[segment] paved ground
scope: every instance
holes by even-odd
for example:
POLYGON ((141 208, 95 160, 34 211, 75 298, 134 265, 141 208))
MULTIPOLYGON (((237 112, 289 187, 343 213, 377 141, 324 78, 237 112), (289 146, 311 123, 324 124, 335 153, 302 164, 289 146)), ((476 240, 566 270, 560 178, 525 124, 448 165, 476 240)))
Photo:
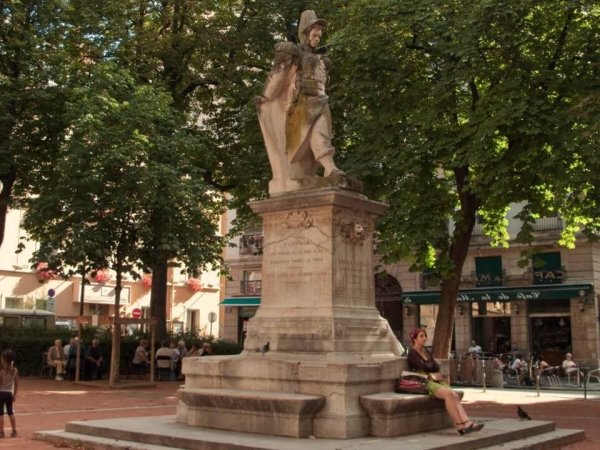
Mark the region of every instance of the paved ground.
MULTIPOLYGON (((0 439, 0 449, 27 449, 37 450, 54 448, 49 444, 31 439, 34 431, 62 429, 67 421, 109 418, 170 415, 175 413, 176 400, 175 395, 180 383, 157 382, 154 387, 136 388, 132 381, 131 388, 115 390, 100 382, 95 384, 77 385, 71 382, 32 378, 22 378, 21 389, 15 407, 19 437, 0 439)), ((588 400, 583 400, 583 392, 543 391, 539 398, 534 391, 506 389, 488 390, 484 394, 481 389, 464 388, 466 410, 474 417, 516 417, 516 404, 521 405, 534 419, 555 421, 558 427, 585 429, 587 440, 568 448, 579 450, 600 449, 600 389, 588 394, 588 400)), ((5 430, 9 431, 8 421, 5 417, 5 430)))

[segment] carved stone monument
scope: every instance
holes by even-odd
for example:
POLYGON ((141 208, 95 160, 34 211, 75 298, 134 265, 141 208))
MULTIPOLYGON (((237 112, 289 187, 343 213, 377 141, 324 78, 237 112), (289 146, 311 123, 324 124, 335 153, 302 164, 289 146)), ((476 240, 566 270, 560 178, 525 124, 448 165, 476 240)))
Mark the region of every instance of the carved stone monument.
POLYGON ((349 438, 368 435, 370 431, 369 416, 360 404, 360 396, 393 391, 394 383, 402 369, 401 347, 388 325, 374 306, 373 247, 373 222, 385 209, 385 205, 369 200, 357 192, 333 187, 303 191, 252 203, 253 210, 262 216, 264 233, 261 305, 255 317, 250 318, 244 352, 238 357, 184 358, 185 388, 180 392, 179 421, 198 426, 300 437, 349 438))
MULTIPOLYGON (((316 49, 325 23, 311 10, 301 16, 299 31, 301 44, 286 43, 277 45, 275 62, 263 94, 256 102, 273 174, 269 187, 270 199, 251 203, 251 208, 263 218, 263 256, 261 304, 255 317, 250 319, 243 353, 236 357, 184 358, 185 387, 179 391, 178 422, 201 427, 298 437, 350 438, 368 435, 382 427, 375 424, 390 405, 370 396, 392 391, 405 362, 399 356, 403 350, 387 323, 375 308, 374 293, 373 243, 374 220, 386 210, 386 205, 368 199, 357 191, 357 185, 334 165, 331 141, 331 119, 324 89, 329 62, 316 49), (325 178, 316 177, 317 162, 323 166, 325 178)), ((388 420, 381 435, 397 435, 404 432, 388 420)))

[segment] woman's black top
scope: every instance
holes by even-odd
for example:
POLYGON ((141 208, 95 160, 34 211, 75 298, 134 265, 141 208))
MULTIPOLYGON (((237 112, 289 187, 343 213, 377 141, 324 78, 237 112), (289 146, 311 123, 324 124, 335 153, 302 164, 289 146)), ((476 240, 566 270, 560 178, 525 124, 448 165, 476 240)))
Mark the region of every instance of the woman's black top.
POLYGON ((425 349, 424 349, 430 359, 428 360, 423 359, 421 355, 415 350, 411 348, 408 353, 407 360, 410 371, 428 372, 427 373, 439 372, 440 368, 438 363, 434 360, 432 355, 425 349))

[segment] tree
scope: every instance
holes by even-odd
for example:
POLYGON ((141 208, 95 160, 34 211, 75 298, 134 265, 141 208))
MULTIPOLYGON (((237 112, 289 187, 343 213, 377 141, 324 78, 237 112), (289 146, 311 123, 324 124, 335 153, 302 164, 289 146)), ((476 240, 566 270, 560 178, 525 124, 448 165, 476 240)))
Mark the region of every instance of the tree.
POLYGON ((59 73, 53 70, 58 59, 57 45, 62 27, 59 20, 60 2, 53 0, 8 0, 0 3, 0 99, 0 181, 3 186, 0 196, 0 246, 3 242, 7 209, 26 194, 38 175, 47 168, 61 139, 63 130, 62 115, 65 96, 64 87, 56 83, 59 73))
MULTIPOLYGON (((94 37, 112 35, 113 45, 100 41, 103 50, 88 52, 102 59, 109 48, 119 65, 135 75, 137 83, 159 86, 171 95, 173 108, 187 117, 188 124, 183 135, 201 137, 199 146, 182 145, 173 150, 184 151, 189 160, 189 174, 174 165, 172 154, 157 152, 152 155, 154 163, 166 170, 158 173, 153 182, 155 200, 149 222, 152 228, 145 241, 144 261, 152 272, 151 314, 159 318, 158 336, 166 334, 163 318, 166 304, 167 268, 176 259, 181 260, 183 253, 202 253, 203 259, 198 255, 194 264, 188 263, 187 269, 194 273, 204 266, 196 261, 217 261, 216 239, 207 239, 197 242, 186 242, 181 239, 180 227, 191 226, 189 219, 206 223, 206 217, 177 216, 181 210, 172 208, 172 185, 177 185, 176 178, 185 172, 195 184, 195 196, 203 196, 202 205, 210 205, 215 192, 229 192, 236 206, 245 205, 247 199, 265 196, 268 178, 268 165, 252 99, 261 89, 270 65, 275 42, 284 39, 293 27, 305 5, 302 1, 283 2, 279 1, 264 2, 236 1, 221 3, 185 0, 165 1, 129 1, 119 8, 98 1, 92 18, 87 20, 86 30, 95 29, 94 37)), ((213 213, 218 209, 207 207, 205 211, 213 213)), ((96 41, 88 43, 94 47, 96 41)))
POLYGON ((338 20, 345 25, 333 36, 336 66, 332 97, 339 145, 344 151, 347 169, 365 180, 370 196, 389 202, 390 210, 378 225, 382 237, 379 248, 386 263, 411 256, 415 270, 429 268, 441 278, 441 297, 433 344, 436 357, 447 357, 460 279, 477 214, 484 219, 484 230, 494 245, 507 245, 505 215, 510 202, 526 202, 520 217, 524 224, 519 239, 527 243, 531 238, 531 222, 541 215, 560 214, 567 222, 561 243, 572 246, 574 232, 583 228, 589 237, 598 237, 598 108, 588 109, 590 98, 597 98, 599 30, 599 7, 592 1, 515 2, 482 0, 470 2, 359 0, 340 8, 338 20))

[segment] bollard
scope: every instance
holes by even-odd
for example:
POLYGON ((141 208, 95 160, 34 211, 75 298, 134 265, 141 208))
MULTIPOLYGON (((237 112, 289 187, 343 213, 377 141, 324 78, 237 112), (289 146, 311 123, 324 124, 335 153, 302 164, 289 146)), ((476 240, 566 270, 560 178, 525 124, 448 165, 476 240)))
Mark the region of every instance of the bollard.
POLYGON ((587 400, 587 376, 586 376, 590 369, 589 367, 578 367, 578 369, 581 373, 583 378, 582 383, 583 381, 584 395, 584 400, 587 400))
POLYGON ((482 365, 482 375, 483 391, 485 394, 486 390, 486 376, 485 363, 485 359, 483 358, 481 359, 482 365))

